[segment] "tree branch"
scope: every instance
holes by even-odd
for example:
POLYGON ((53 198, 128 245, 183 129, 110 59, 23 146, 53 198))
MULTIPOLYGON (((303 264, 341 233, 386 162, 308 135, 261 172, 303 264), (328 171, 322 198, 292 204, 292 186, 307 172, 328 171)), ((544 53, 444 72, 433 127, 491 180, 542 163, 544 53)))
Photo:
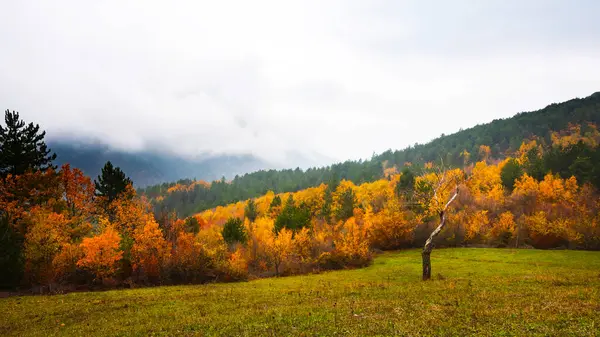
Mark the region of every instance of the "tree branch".
POLYGON ((434 231, 430 235, 424 246, 423 253, 427 254, 431 252, 433 248, 433 241, 435 237, 439 234, 445 225, 446 219, 446 210, 457 197, 458 195, 458 186, 457 186, 453 195, 445 205, 443 209, 439 213, 440 219, 440 223, 434 231))

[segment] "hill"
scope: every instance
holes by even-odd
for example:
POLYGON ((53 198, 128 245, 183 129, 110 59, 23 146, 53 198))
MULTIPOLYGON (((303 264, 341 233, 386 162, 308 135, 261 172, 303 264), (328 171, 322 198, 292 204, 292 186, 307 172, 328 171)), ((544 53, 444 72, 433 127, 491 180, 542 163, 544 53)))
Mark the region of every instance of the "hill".
POLYGON ((194 178, 206 180, 214 180, 223 177, 232 178, 237 175, 273 166, 273 165, 251 155, 208 155, 194 159, 190 159, 170 154, 147 151, 129 152, 110 148, 108 145, 89 143, 76 143, 63 139, 54 139, 49 142, 49 146, 57 155, 57 165, 68 163, 80 169, 87 175, 93 178, 97 177, 101 169, 107 161, 111 161, 114 165, 119 166, 133 181, 136 187, 143 187, 157 184, 167 181, 174 181, 185 178, 194 178))
POLYGON ((192 179, 146 187, 140 191, 151 199, 156 213, 174 211, 182 218, 203 210, 245 199, 257 197, 269 191, 277 193, 296 191, 326 183, 335 183, 345 178, 357 184, 374 181, 383 177, 385 168, 402 167, 408 162, 417 167, 427 162, 441 163, 453 167, 462 166, 464 158, 461 154, 465 151, 471 154, 471 161, 477 161, 483 157, 477 152, 481 145, 489 145, 492 158, 502 159, 509 153, 516 151, 525 140, 536 138, 543 145, 550 145, 552 133, 566 129, 572 124, 600 123, 600 91, 588 97, 572 99, 566 102, 552 104, 540 110, 520 113, 510 118, 496 120, 448 135, 440 137, 426 144, 419 144, 395 151, 389 150, 381 154, 373 156, 370 160, 348 161, 325 167, 304 170, 296 169, 260 171, 237 176, 229 182, 223 181, 216 181, 211 184, 193 184, 192 179))
POLYGON ((458 248, 435 250, 432 257, 434 280, 427 282, 420 281, 421 264, 420 251, 410 250, 379 255, 372 266, 362 269, 234 283, 162 287, 100 292, 88 292, 51 296, 29 296, 0 299, 0 310, 5 313, 0 319, 0 334, 8 336, 87 335, 102 336, 125 335, 131 336, 168 335, 236 336, 359 335, 463 336, 467 335, 538 336, 593 336, 598 334, 600 299, 600 253, 596 252, 458 248))

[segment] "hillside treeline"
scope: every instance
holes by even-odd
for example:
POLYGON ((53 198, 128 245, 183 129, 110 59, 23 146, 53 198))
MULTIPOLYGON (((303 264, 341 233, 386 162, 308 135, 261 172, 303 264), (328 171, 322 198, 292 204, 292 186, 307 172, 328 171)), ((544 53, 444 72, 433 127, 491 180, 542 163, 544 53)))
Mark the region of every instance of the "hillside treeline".
MULTIPOLYGON (((463 152, 472 153, 472 161, 482 160, 478 149, 483 144, 490 147, 490 157, 501 159, 518 150, 523 141, 535 138, 540 145, 550 147, 552 143, 552 132, 566 129, 571 125, 581 125, 584 129, 588 123, 600 124, 600 93, 596 93, 586 98, 571 100, 563 103, 550 105, 541 110, 518 114, 511 118, 497 120, 449 135, 440 137, 426 144, 416 144, 405 149, 394 151, 390 150, 378 155, 374 155, 370 160, 349 161, 321 168, 311 168, 307 170, 276 170, 260 171, 239 176, 230 181, 221 180, 208 183, 186 180, 147 187, 138 191, 148 197, 157 215, 175 211, 179 217, 186 217, 201 211, 234 202, 257 197, 271 191, 276 193, 291 192, 324 184, 336 184, 343 179, 359 184, 383 178, 382 168, 394 166, 401 167, 406 163, 410 163, 415 167, 420 167, 429 162, 450 167, 462 167, 464 160, 463 152)), ((555 167, 551 165, 543 169, 547 172, 555 167)))

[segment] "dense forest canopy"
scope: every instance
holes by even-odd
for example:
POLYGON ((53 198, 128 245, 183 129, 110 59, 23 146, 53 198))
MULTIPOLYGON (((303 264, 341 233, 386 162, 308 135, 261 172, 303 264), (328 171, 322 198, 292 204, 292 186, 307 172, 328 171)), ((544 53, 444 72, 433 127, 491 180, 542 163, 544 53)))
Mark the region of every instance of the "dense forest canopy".
POLYGON ((572 124, 581 125, 585 128, 587 123, 600 124, 600 91, 588 97, 574 99, 558 104, 552 104, 543 109, 531 112, 520 113, 510 118, 497 120, 452 134, 440 137, 426 144, 419 144, 395 151, 389 150, 368 160, 348 161, 321 168, 274 170, 264 170, 239 176, 230 181, 223 179, 209 183, 188 179, 143 188, 138 191, 150 199, 156 214, 175 211, 179 217, 186 217, 198 212, 221 205, 262 195, 269 191, 277 193, 297 191, 305 188, 317 186, 323 183, 335 184, 344 178, 357 184, 374 181, 383 177, 385 168, 402 167, 408 162, 417 167, 429 162, 454 167, 462 167, 467 153, 470 161, 475 162, 486 156, 501 159, 518 150, 524 140, 536 139, 539 144, 546 146, 551 145, 553 132, 566 129, 572 124), (490 153, 480 154, 479 149, 481 145, 489 146, 490 153))

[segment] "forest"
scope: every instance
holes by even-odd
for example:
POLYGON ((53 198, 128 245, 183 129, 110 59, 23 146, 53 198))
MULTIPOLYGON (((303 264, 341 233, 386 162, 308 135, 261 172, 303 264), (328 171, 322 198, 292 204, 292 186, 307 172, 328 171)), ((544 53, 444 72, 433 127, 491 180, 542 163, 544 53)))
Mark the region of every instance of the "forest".
MULTIPOLYGON (((258 191, 241 189, 240 181, 260 183, 250 175, 231 181, 189 181, 166 185, 167 191, 135 191, 131 181, 121 169, 107 162, 95 180, 67 164, 57 169, 52 163, 57 158, 46 145, 39 125, 26 124, 17 113, 6 110, 4 126, 0 127, 0 268, 5 271, 0 278, 2 288, 48 291, 243 280, 252 278, 320 272, 324 270, 354 268, 369 265, 377 252, 412 247, 421 247, 438 223, 438 216, 445 210, 448 221, 434 243, 441 247, 464 246, 558 248, 600 250, 599 146, 600 134, 594 122, 569 123, 563 128, 524 138, 518 146, 481 145, 463 148, 457 155, 460 161, 390 160, 391 154, 378 156, 369 161, 306 171, 259 172, 255 174, 298 178, 285 180, 292 192, 267 191, 262 195, 226 204, 218 198, 208 200, 217 205, 184 217, 171 210, 156 213, 156 206, 164 200, 175 200, 191 191, 206 191, 206 198, 215 197, 209 191, 245 191, 233 199, 258 191), (334 167, 354 168, 353 164, 366 167, 359 178, 352 180, 351 169, 341 174, 334 167), (446 211, 445 206, 452 193, 457 193, 457 198, 446 211)), ((598 111, 598 94, 586 99, 545 108, 569 113, 562 117, 584 118, 587 111, 598 111)), ((517 115, 518 120, 530 115, 517 115)))
MULTIPOLYGON (((490 146, 491 158, 502 159, 518 150, 523 141, 535 138, 537 142, 547 148, 551 148, 553 132, 566 129, 572 124, 587 127, 587 123, 600 124, 600 93, 596 93, 588 97, 572 99, 566 102, 552 104, 540 110, 518 114, 510 118, 497 120, 449 135, 445 135, 425 144, 419 144, 395 151, 389 150, 368 160, 348 161, 321 168, 274 170, 264 170, 234 177, 230 182, 223 179, 210 183, 198 182, 189 179, 142 188, 137 191, 148 198, 156 215, 175 211, 178 217, 186 217, 214 207, 261 196, 269 191, 276 193, 293 192, 322 184, 337 184, 341 179, 349 180, 357 184, 374 181, 384 177, 382 166, 403 167, 405 163, 411 163, 415 167, 420 167, 428 162, 454 168, 463 166, 463 151, 470 153, 472 162, 482 160, 478 149, 482 145, 490 146)), ((592 149, 583 149, 573 148, 563 164, 558 161, 562 155, 558 153, 552 158, 543 158, 548 161, 545 167, 539 167, 540 171, 534 174, 539 180, 541 175, 551 171, 560 173, 562 177, 570 177, 569 167, 557 167, 564 164, 570 165, 576 157, 589 157, 598 162, 598 154, 592 149)), ((598 180, 598 172, 594 173, 598 180)), ((596 179, 596 187, 600 186, 596 179)))

